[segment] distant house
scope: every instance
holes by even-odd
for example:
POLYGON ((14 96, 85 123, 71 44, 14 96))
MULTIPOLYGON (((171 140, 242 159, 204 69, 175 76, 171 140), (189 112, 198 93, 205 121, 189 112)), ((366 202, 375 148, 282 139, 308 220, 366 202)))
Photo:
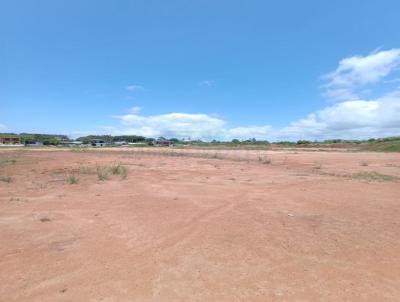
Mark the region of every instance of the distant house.
POLYGON ((80 141, 68 141, 64 140, 66 141, 61 141, 60 144, 64 146, 69 147, 81 146, 84 143, 80 141))
POLYGON ((22 145, 20 137, 17 135, 1 135, 0 138, 0 145, 22 145))
POLYGON ((91 140, 91 146, 96 147, 103 147, 107 145, 107 144, 104 140, 100 139, 93 139, 95 140, 91 140))
POLYGON ((153 140, 153 145, 160 146, 173 146, 173 142, 164 138, 165 137, 159 137, 159 138, 154 141, 153 140))
POLYGON ((112 144, 119 145, 125 145, 129 144, 125 141, 117 141, 112 144))
POLYGON ((34 142, 27 143, 26 146, 35 147, 39 147, 44 145, 43 143, 38 141, 34 141, 34 142))

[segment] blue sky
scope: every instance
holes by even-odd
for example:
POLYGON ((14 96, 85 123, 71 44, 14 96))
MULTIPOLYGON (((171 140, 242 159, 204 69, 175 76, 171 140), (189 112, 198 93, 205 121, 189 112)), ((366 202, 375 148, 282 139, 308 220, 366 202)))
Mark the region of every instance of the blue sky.
POLYGON ((400 94, 399 90, 400 46, 400 2, 385 0, 343 1, 207 1, 82 1, 2 1, 0 5, 0 112, 0 131, 62 133, 76 137, 87 133, 160 135, 209 139, 251 138, 282 139, 361 138, 375 136, 400 135, 400 94))

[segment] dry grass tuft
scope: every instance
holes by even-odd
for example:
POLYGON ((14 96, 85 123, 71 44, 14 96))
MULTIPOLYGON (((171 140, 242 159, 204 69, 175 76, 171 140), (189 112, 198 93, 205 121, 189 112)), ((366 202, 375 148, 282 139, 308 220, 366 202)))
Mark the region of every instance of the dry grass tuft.
POLYGON ((119 163, 115 165, 114 165, 109 168, 110 172, 114 175, 118 175, 122 178, 120 179, 125 179, 127 178, 127 174, 128 172, 127 168, 119 163))
POLYGON ((0 179, 0 181, 8 183, 11 183, 13 179, 9 176, 1 176, 0 179))
POLYGON ((315 165, 313 167, 314 170, 321 170, 322 168, 322 164, 320 163, 315 163, 315 165))
POLYGON ((8 158, 4 159, 0 159, 0 165, 4 165, 9 164, 14 165, 16 164, 16 160, 15 159, 11 159, 8 158))
POLYGON ((369 172, 361 172, 355 173, 351 175, 351 178, 361 180, 367 181, 384 182, 390 182, 397 181, 399 178, 395 176, 383 174, 379 173, 375 171, 371 171, 369 172))
POLYGON ((80 181, 79 180, 75 175, 68 175, 66 179, 66 182, 69 184, 76 184, 80 181))
POLYGON ((259 162, 263 164, 270 164, 272 163, 271 159, 270 159, 266 157, 259 156, 258 159, 259 162))
POLYGON ((105 167, 98 166, 96 167, 96 171, 98 179, 98 180, 103 181, 108 180, 109 178, 109 170, 105 167))
POLYGON ((86 174, 88 175, 92 174, 96 174, 96 172, 93 168, 85 166, 80 166, 79 169, 79 173, 82 174, 86 174))
POLYGON ((96 172, 98 179, 98 180, 103 181, 107 180, 110 178, 110 174, 113 175, 119 175, 121 179, 126 179, 127 177, 128 171, 127 167, 123 165, 120 163, 116 164, 114 164, 110 166, 97 166, 96 168, 96 172))

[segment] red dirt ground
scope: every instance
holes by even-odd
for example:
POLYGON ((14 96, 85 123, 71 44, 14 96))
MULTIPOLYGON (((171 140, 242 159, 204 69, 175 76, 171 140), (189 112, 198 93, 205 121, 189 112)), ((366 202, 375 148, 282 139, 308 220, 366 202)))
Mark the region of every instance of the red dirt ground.
POLYGON ((400 301, 400 181, 400 154, 369 153, 269 151, 264 154, 272 163, 240 160, 137 154, 120 149, 81 152, 42 150, 0 150, 0 177, 10 176, 12 182, 0 181, 0 301, 281 301, 400 301), (116 175, 105 181, 99 181, 94 171, 96 165, 106 166, 119 161, 129 169, 126 180, 116 175), (79 184, 67 184, 66 175, 75 175, 79 180, 79 184), (368 173, 354 174, 360 172, 379 172, 370 178, 368 173))

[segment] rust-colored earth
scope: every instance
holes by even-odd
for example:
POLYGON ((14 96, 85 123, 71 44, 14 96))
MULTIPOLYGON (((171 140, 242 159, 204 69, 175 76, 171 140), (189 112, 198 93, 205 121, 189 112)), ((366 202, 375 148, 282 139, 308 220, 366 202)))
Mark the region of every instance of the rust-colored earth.
POLYGON ((221 158, 200 151, 196 154, 149 153, 145 150, 133 152, 122 148, 75 152, 68 150, 0 150, 0 301, 255 301, 400 301, 400 154, 377 153, 284 151, 226 151, 221 158), (99 180, 98 171, 120 162, 128 171, 126 179, 121 175, 108 175, 108 180, 99 180))

